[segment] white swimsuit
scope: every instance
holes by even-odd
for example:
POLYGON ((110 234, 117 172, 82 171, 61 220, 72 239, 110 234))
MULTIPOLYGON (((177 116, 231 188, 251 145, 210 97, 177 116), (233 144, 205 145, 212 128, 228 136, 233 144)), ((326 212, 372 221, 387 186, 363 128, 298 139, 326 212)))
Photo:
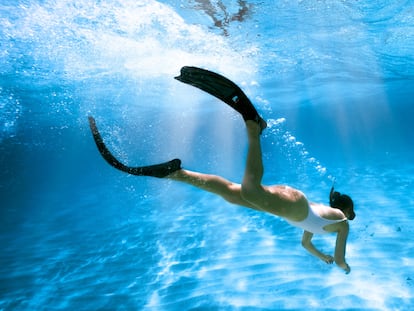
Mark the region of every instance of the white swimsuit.
POLYGON ((297 227, 302 228, 302 229, 315 234, 326 234, 331 232, 329 232, 324 230, 324 227, 328 225, 344 221, 346 218, 339 220, 329 220, 321 217, 311 204, 309 204, 308 213, 307 218, 302 221, 297 222, 297 221, 286 220, 288 223, 292 225, 297 227))

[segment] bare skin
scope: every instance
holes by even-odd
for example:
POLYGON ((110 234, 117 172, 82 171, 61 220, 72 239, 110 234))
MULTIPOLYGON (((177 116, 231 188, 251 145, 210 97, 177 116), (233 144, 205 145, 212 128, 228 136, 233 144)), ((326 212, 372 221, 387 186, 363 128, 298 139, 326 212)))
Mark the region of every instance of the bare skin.
MULTIPOLYGON (((264 171, 263 166, 260 139, 261 128, 255 121, 247 121, 246 125, 249 145, 246 166, 242 184, 234 183, 219 176, 200 173, 182 169, 174 172, 166 177, 170 179, 186 183, 220 196, 227 201, 234 204, 246 207, 259 211, 266 212, 293 221, 303 221, 307 216, 309 203, 305 196, 301 191, 287 186, 281 185, 264 186, 261 183, 264 171)), ((327 232, 337 232, 337 237, 335 251, 333 257, 322 253, 312 244, 313 233, 305 231, 302 238, 302 245, 306 249, 313 255, 330 264, 334 262, 348 274, 350 269, 345 260, 345 256, 346 242, 349 230, 348 221, 344 221, 329 225, 324 228, 327 232)), ((324 218, 332 220, 343 220, 346 216, 343 212, 325 205, 310 203, 317 207, 318 213, 324 218)))

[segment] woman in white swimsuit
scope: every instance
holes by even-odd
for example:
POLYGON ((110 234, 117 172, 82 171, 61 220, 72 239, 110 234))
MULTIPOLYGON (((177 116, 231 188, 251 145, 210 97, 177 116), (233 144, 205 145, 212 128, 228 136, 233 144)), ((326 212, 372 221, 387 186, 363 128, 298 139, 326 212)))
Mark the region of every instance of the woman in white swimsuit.
POLYGON ((241 184, 231 182, 219 176, 206 174, 180 169, 170 174, 166 178, 187 183, 202 189, 219 195, 231 203, 276 215, 285 219, 289 223, 303 229, 302 246, 312 254, 329 264, 334 262, 347 273, 351 271, 345 259, 346 242, 349 230, 348 220, 354 219, 353 202, 348 196, 340 194, 331 190, 330 199, 332 207, 320 204, 310 203, 302 192, 296 189, 282 185, 265 186, 261 184, 263 169, 260 139, 261 126, 255 121, 247 120, 246 124, 249 144, 245 173, 241 184), (324 234, 326 233, 337 233, 335 252, 333 257, 319 251, 312 243, 313 234, 324 234))
POLYGON ((185 66, 181 70, 181 75, 175 78, 182 82, 199 88, 220 99, 241 114, 246 123, 249 146, 246 166, 242 184, 233 183, 219 176, 200 173, 182 169, 180 159, 175 159, 168 162, 155 165, 136 167, 129 167, 120 162, 113 156, 105 145, 97 128, 93 117, 89 117, 90 126, 97 146, 104 159, 112 166, 122 171, 139 176, 151 176, 161 178, 167 178, 186 183, 216 194, 222 197, 229 202, 282 217, 291 224, 304 229, 302 244, 309 252, 329 264, 334 262, 346 272, 350 273, 350 268, 345 259, 346 242, 349 230, 348 220, 354 219, 353 203, 350 197, 341 194, 331 189, 330 198, 330 206, 319 204, 310 203, 301 191, 282 185, 265 186, 261 184, 263 173, 262 155, 260 140, 260 135, 267 123, 260 117, 252 103, 238 86, 228 79, 216 73, 201 68, 185 66), (313 234, 337 233, 335 252, 333 257, 322 253, 311 242, 313 234))

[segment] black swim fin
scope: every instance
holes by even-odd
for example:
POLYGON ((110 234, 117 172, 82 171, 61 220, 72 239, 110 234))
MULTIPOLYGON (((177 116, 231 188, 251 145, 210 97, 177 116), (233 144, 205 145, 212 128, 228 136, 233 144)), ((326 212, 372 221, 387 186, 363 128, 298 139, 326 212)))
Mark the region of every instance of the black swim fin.
POLYGON ((151 176, 161 178, 165 177, 170 174, 177 170, 181 169, 181 160, 177 159, 172 160, 167 162, 155 165, 146 166, 138 167, 129 167, 125 165, 120 162, 113 156, 104 143, 102 138, 97 128, 96 123, 93 117, 89 116, 89 123, 94 139, 100 153, 105 160, 112 166, 117 169, 130 174, 140 176, 151 176))
POLYGON ((267 126, 265 121, 260 117, 257 111, 249 99, 241 89, 234 82, 223 76, 214 72, 196 67, 186 66, 181 68, 180 75, 174 78, 184 83, 192 85, 220 99, 240 113, 245 121, 249 120, 253 120, 260 124, 262 130, 267 126))

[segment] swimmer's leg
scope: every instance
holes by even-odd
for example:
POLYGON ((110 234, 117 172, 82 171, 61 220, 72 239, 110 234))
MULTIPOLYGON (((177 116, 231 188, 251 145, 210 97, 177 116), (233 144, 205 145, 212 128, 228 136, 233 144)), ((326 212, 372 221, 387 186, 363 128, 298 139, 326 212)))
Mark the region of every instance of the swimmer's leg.
POLYGON ((182 182, 194 186, 198 188, 220 196, 225 200, 233 204, 242 206, 262 211, 249 202, 244 199, 241 194, 241 185, 230 181, 221 177, 216 175, 204 174, 187 170, 181 169, 172 173, 165 177, 172 180, 182 182))
POLYGON ((261 144, 260 143, 259 132, 260 130, 258 125, 250 121, 247 121, 246 124, 249 145, 245 171, 242 184, 242 193, 244 197, 250 201, 257 201, 256 195, 259 196, 262 191, 262 187, 261 183, 264 171, 262 160, 261 144))
POLYGON ((245 171, 242 183, 241 192, 242 198, 256 207, 256 208, 276 215, 283 216, 285 212, 281 208, 283 205, 279 196, 271 191, 269 187, 266 187, 261 184, 264 171, 263 167, 261 146, 260 141, 260 132, 261 130, 260 125, 253 121, 247 121, 246 124, 249 145, 245 171))
POLYGON ((128 167, 117 160, 110 152, 104 143, 102 138, 97 128, 95 121, 93 117, 89 117, 90 126, 95 142, 102 157, 112 166, 124 172, 139 176, 150 176, 169 179, 186 183, 194 186, 198 188, 218 195, 227 201, 231 203, 259 210, 249 202, 243 199, 241 192, 241 185, 233 183, 219 176, 199 173, 181 169, 181 161, 177 159, 167 162, 155 165, 136 167, 128 167))

